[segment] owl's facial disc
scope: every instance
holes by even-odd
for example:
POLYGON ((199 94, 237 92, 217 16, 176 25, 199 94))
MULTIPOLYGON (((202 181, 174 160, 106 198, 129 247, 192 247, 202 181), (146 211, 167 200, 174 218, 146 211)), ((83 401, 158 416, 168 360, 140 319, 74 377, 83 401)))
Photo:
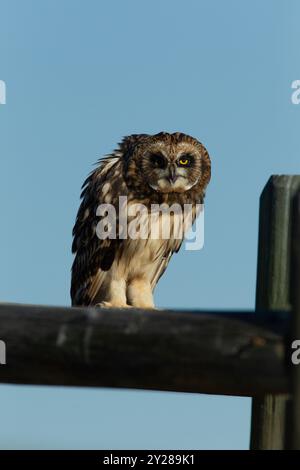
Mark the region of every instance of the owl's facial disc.
POLYGON ((180 153, 172 158, 160 152, 154 152, 149 155, 150 167, 147 168, 146 176, 149 186, 156 191, 164 193, 181 193, 190 189, 198 182, 200 175, 200 169, 197 168, 197 157, 190 153, 180 153))

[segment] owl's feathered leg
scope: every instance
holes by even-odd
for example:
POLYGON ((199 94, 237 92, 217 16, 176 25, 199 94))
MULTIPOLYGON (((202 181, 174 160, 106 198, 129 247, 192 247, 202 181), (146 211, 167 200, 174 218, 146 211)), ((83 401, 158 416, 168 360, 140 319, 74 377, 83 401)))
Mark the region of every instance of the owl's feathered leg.
POLYGON ((126 291, 126 283, 124 279, 112 279, 105 293, 105 297, 96 297, 95 305, 102 307, 113 307, 120 308, 131 307, 127 304, 126 291))
POLYGON ((127 290, 127 299, 128 303, 134 307, 147 309, 150 308, 155 308, 153 298, 152 289, 149 279, 137 278, 132 280, 128 285, 127 290))
POLYGON ((109 308, 132 308, 132 306, 127 304, 123 305, 115 304, 110 302, 104 301, 103 301, 95 304, 96 307, 109 308))

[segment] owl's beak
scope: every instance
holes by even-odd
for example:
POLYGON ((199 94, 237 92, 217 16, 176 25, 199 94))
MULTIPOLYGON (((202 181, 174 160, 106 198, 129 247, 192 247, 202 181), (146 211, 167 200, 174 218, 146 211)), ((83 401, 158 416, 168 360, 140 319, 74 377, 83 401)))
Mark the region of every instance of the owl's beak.
POLYGON ((176 172, 176 167, 172 165, 169 168, 169 180, 171 184, 172 182, 172 184, 176 181, 177 177, 176 172))

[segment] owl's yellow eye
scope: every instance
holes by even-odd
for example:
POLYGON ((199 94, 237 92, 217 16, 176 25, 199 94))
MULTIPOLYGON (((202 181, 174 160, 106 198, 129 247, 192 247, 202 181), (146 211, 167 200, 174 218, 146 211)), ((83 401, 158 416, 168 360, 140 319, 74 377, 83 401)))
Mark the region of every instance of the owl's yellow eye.
POLYGON ((177 166, 183 166, 190 167, 194 160, 193 155, 189 154, 184 154, 180 156, 177 161, 177 166))

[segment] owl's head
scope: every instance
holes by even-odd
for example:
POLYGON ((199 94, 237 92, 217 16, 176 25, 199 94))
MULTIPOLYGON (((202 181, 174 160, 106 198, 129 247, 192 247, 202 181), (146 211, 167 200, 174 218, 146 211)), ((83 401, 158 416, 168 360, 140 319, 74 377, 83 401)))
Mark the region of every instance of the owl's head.
POLYGON ((153 136, 149 135, 130 136, 129 145, 127 174, 131 177, 135 177, 156 192, 165 193, 182 193, 188 191, 197 186, 204 190, 210 179, 210 159, 207 151, 203 145, 194 138, 185 134, 179 132, 172 134, 162 132, 153 136))

